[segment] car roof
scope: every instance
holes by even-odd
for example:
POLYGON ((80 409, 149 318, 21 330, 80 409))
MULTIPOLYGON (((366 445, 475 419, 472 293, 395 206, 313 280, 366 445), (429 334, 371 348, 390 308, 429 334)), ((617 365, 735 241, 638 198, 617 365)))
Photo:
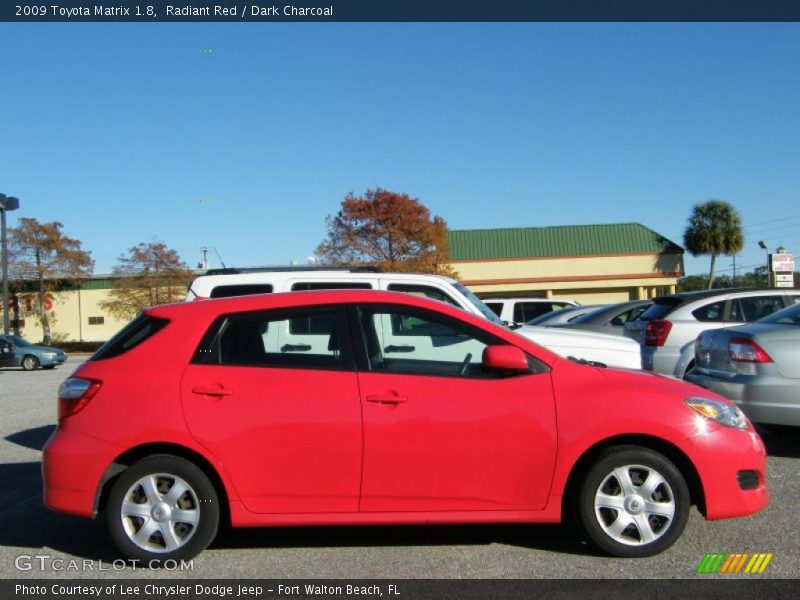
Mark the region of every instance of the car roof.
POLYGON ((800 292, 800 290, 793 288, 721 288, 717 289, 685 292, 655 297, 654 302, 661 303, 683 304, 717 296, 734 297, 745 296, 758 294, 771 293, 784 294, 782 293, 800 292))
POLYGON ((353 290, 327 290, 297 291, 268 294, 256 294, 214 299, 205 299, 192 302, 178 302, 154 306, 144 309, 145 314, 168 319, 192 320, 198 317, 205 319, 231 313, 311 306, 357 303, 370 304, 392 304, 431 309, 482 329, 488 330, 495 336, 521 347, 527 346, 539 358, 550 364, 559 357, 553 352, 514 332, 485 318, 444 302, 401 292, 357 289, 353 290))
POLYGON ((309 281, 318 281, 328 279, 362 281, 371 279, 414 282, 435 281, 450 283, 457 283, 454 279, 442 275, 411 273, 385 272, 372 269, 294 268, 259 268, 255 269, 231 270, 213 270, 195 278, 189 288, 192 293, 203 296, 216 286, 249 283, 262 283, 275 284, 281 282, 300 278, 309 281))
POLYGON ((254 294, 212 299, 205 299, 192 302, 178 302, 153 306, 143 310, 148 314, 168 318, 194 314, 239 312, 331 304, 354 303, 389 303, 437 309, 441 312, 446 312, 461 318, 467 315, 481 324, 491 322, 484 318, 473 315, 462 309, 440 301, 401 292, 359 289, 353 290, 325 289, 327 290, 297 291, 264 294, 254 294))

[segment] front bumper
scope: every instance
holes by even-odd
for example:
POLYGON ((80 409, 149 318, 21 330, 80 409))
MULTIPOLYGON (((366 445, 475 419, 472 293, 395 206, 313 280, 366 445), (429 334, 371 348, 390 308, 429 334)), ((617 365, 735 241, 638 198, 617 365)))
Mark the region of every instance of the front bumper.
POLYGON ((769 504, 769 496, 766 486, 766 449, 760 437, 751 426, 745 431, 709 424, 709 432, 690 439, 693 446, 692 458, 704 490, 706 518, 710 520, 745 516, 758 512, 769 504), (753 477, 757 478, 757 484, 743 486, 741 481, 753 477))
POLYGON ((55 366, 59 366, 64 364, 67 360, 67 355, 57 355, 53 357, 43 355, 39 357, 40 365, 44 367, 55 366))
POLYGON ((729 378, 717 377, 695 369, 686 376, 686 380, 715 392, 729 399, 738 405, 751 421, 758 423, 795 426, 800 427, 800 380, 791 380, 780 376, 760 375, 756 376, 737 374, 729 378))

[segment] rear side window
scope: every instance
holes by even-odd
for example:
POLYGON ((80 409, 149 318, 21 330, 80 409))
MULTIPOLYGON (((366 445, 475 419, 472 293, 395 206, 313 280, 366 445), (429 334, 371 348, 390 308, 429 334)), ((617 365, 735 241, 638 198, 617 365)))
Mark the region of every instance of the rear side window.
POLYGON ((755 321, 770 315, 775 312, 784 308, 783 296, 778 295, 771 296, 757 296, 740 298, 732 301, 731 313, 732 313, 730 320, 750 322, 755 321), (734 304, 738 305, 737 318, 733 318, 734 304))
POLYGON ((168 324, 168 320, 154 317, 142 312, 118 333, 101 347, 90 357, 89 361, 103 360, 121 355, 139 345, 162 329, 168 324))
POLYGON ((516 302, 514 309, 514 321, 520 323, 526 322, 543 315, 567 307, 567 303, 555 302, 516 302))
POLYGON ((327 307, 251 312, 233 314, 218 318, 206 334, 192 361, 196 364, 233 366, 295 368, 340 370, 353 368, 349 345, 343 343, 341 311, 335 307, 327 307))
POLYGON ((265 293, 273 293, 273 286, 270 284, 238 284, 234 285, 223 285, 214 287, 211 292, 210 297, 214 298, 233 297, 245 295, 265 293))
POLYGON ((292 285, 291 291, 328 290, 326 289, 372 289, 372 284, 365 282, 300 282, 292 285))

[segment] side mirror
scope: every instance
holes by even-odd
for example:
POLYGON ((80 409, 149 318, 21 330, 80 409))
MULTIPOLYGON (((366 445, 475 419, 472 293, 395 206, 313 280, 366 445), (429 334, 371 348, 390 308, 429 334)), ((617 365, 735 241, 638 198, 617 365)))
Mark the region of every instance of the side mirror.
POLYGON ((526 354, 520 349, 514 346, 500 345, 488 346, 484 349, 482 357, 482 365, 485 369, 494 370, 514 371, 519 372, 529 370, 528 360, 526 354))

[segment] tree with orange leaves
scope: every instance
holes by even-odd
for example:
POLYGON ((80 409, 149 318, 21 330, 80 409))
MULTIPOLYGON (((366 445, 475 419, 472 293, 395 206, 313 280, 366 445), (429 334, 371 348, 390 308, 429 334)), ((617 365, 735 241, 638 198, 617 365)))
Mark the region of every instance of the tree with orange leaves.
POLYGON ((327 216, 328 236, 316 249, 316 253, 323 262, 338 265, 367 265, 377 267, 385 271, 427 273, 454 275, 448 263, 450 257, 446 222, 440 216, 431 216, 429 209, 416 198, 382 189, 367 190, 363 197, 349 193, 342 202, 338 214, 327 216))

